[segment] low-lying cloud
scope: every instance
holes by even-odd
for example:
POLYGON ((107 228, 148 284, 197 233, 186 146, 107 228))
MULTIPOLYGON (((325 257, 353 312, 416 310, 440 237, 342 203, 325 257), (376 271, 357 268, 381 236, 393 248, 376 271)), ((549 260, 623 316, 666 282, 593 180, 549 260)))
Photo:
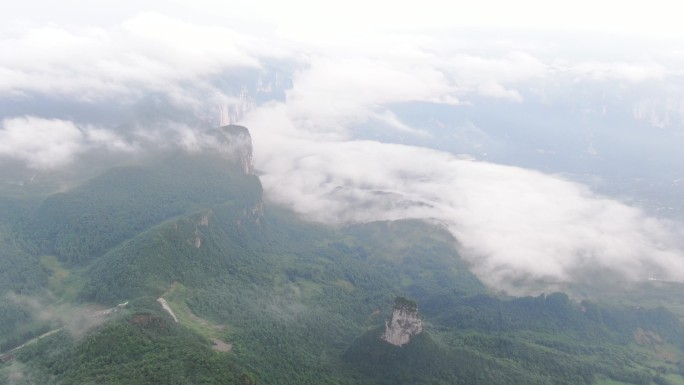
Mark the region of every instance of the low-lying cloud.
MULTIPOLYGON (((33 170, 46 171, 62 169, 77 162, 86 154, 110 155, 114 159, 124 159, 131 160, 137 157, 160 150, 179 149, 192 153, 207 149, 219 150, 225 153, 231 150, 224 148, 227 144, 219 140, 212 134, 205 131, 203 127, 196 127, 185 124, 163 120, 152 125, 134 128, 124 136, 111 129, 80 124, 68 120, 54 119, 45 119, 33 116, 22 116, 3 120, 0 124, 0 165, 3 159, 10 159, 24 163, 33 170)), ((107 166, 107 161, 103 161, 103 166, 107 166)))
POLYGON ((252 112, 245 121, 252 129, 256 151, 256 167, 264 173, 261 177, 268 199, 290 207, 308 218, 336 225, 381 220, 420 218, 435 220, 445 225, 458 241, 462 255, 481 279, 491 286, 515 293, 526 293, 532 283, 544 290, 563 283, 588 281, 595 278, 592 272, 607 274, 604 279, 646 280, 650 278, 684 281, 684 234, 677 224, 648 216, 639 209, 591 192, 588 188, 557 176, 515 167, 461 159, 450 154, 429 149, 370 141, 350 140, 325 140, 315 137, 289 136, 297 125, 287 119, 286 106, 278 106, 252 112), (547 286, 539 286, 537 282, 546 282, 547 286))
POLYGON ((134 145, 125 141, 112 131, 91 126, 78 126, 71 121, 55 119, 45 119, 32 116, 26 116, 4 119, 0 128, 0 159, 4 157, 24 161, 31 168, 42 170, 47 170, 67 166, 72 162, 82 153, 91 149, 103 149, 115 152, 130 152, 136 149, 134 145))
MULTIPOLYGON (((354 139, 354 128, 379 125, 406 136, 425 137, 431 134, 402 120, 397 105, 414 102, 464 106, 496 100, 496 106, 534 101, 552 106, 554 96, 567 101, 593 91, 581 82, 608 84, 620 92, 639 83, 660 82, 675 90, 674 110, 681 111, 681 83, 675 76, 682 59, 662 45, 652 59, 620 60, 620 55, 603 53, 598 59, 584 52, 588 39, 574 41, 574 48, 550 40, 509 39, 461 36, 464 30, 410 34, 365 28, 355 34, 344 22, 344 34, 304 35, 287 28, 256 36, 220 24, 203 25, 156 13, 141 13, 101 26, 68 27, 57 24, 0 30, 0 51, 13 54, 0 56, 0 99, 31 105, 33 98, 76 100, 80 107, 113 103, 134 108, 138 102, 153 94, 178 108, 203 117, 226 110, 225 104, 244 103, 238 108, 254 139, 255 158, 268 198, 315 220, 336 224, 406 218, 428 218, 444 223, 457 238, 463 254, 478 275, 491 286, 524 292, 526 283, 537 281, 556 283, 587 280, 587 272, 600 270, 628 280, 654 278, 684 280, 682 233, 675 224, 649 216, 635 208, 594 193, 583 186, 553 175, 480 161, 467 161, 451 154, 422 148, 354 139), (258 77, 251 86, 264 92, 258 104, 254 95, 245 95, 246 84, 229 84, 223 77, 247 69, 263 74, 271 60, 283 69, 271 84, 258 77), (582 90, 567 96, 570 84, 582 90)), ((52 118, 47 111, 24 116, 4 115, 0 132, 0 157, 22 162, 35 169, 50 170, 65 167, 93 149, 126 154, 152 148, 177 147, 194 152, 213 142, 197 128, 183 123, 142 123, 125 133, 96 124, 52 118)), ((652 119, 655 107, 648 103, 635 109, 635 116, 652 119)))
POLYGON ((71 28, 55 25, 19 30, 0 35, 0 51, 10 54, 0 56, 0 95, 22 98, 32 95, 47 95, 88 102, 101 102, 123 97, 133 102, 149 92, 162 93, 179 105, 198 102, 197 95, 201 94, 204 101, 211 100, 215 102, 228 97, 208 79, 231 69, 246 68, 258 68, 260 64, 252 51, 259 51, 255 47, 264 46, 248 35, 239 34, 228 28, 194 25, 156 13, 141 13, 107 29, 96 27, 71 28))
POLYGON ((109 312, 89 305, 57 304, 50 302, 51 298, 39 298, 20 295, 10 292, 6 297, 11 301, 20 305, 28 310, 34 319, 55 324, 68 332, 74 338, 79 339, 86 335, 92 329, 104 323, 107 319, 109 312))

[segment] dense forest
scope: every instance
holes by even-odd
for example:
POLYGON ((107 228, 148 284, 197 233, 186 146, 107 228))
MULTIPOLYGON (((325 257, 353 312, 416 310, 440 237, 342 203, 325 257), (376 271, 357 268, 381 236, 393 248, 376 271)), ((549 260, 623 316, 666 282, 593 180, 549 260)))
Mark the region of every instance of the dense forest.
POLYGON ((217 152, 200 154, 170 154, 153 162, 117 167, 67 191, 45 196, 5 196, 0 202, 9 214, 0 220, 0 383, 15 384, 460 384, 684 384, 684 331, 677 308, 668 309, 648 301, 579 299, 560 292, 517 298, 494 292, 480 282, 457 253, 456 240, 440 226, 416 220, 371 223, 335 228, 303 221, 290 212, 262 201, 260 180, 217 152), (379 339, 397 295, 415 301, 426 328, 402 348, 379 339))

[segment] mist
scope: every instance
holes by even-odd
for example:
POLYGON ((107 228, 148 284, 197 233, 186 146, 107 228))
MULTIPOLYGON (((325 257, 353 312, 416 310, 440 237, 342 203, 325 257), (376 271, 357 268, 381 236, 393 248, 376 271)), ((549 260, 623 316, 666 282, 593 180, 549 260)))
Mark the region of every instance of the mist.
MULTIPOLYGON (((336 226, 386 219, 417 218, 440 222, 456 237, 461 253, 478 276, 491 287, 513 293, 533 293, 601 277, 636 282, 651 279, 684 281, 684 236, 680 217, 659 215, 658 209, 672 206, 673 198, 632 192, 637 179, 665 187, 684 176, 679 149, 684 142, 684 86, 679 68, 684 61, 677 34, 668 39, 628 28, 629 22, 581 25, 554 13, 558 25, 574 25, 570 30, 549 28, 553 23, 520 14, 520 22, 498 26, 466 23, 468 11, 482 21, 485 9, 415 15, 399 6, 395 17, 362 17, 366 22, 352 32, 325 10, 316 21, 274 6, 263 16, 250 7, 228 9, 206 2, 226 13, 200 11, 179 1, 162 14, 130 7, 82 22, 60 14, 18 18, 0 31, 0 51, 17 53, 0 57, 0 167, 26 167, 26 180, 36 173, 60 173, 96 158, 109 165, 162 150, 200 151, 215 144, 203 131, 221 124, 236 123, 250 128, 254 144, 254 160, 269 202, 289 207, 306 218, 336 226), (458 15, 461 25, 435 16, 441 14, 458 15)), ((631 11, 622 20, 655 24, 649 14, 631 11)), ((669 32, 677 25, 666 23, 653 31, 669 32)), ((568 15, 582 14, 573 8, 568 15)))
MULTIPOLYGON (((683 234, 679 223, 649 216, 643 210, 594 193, 585 186, 557 176, 516 167, 463 159, 448 153, 409 146, 357 140, 332 142, 264 136, 255 129, 256 167, 265 173, 261 177, 268 199, 292 208, 309 218, 334 225, 407 218, 436 220, 445 225, 458 241, 462 253, 477 275, 490 286, 512 292, 525 292, 525 285, 540 281, 556 283, 580 282, 596 278, 590 272, 594 270, 632 281, 649 279, 680 280, 684 277, 683 234)), ((261 127, 255 121, 252 127, 261 127)))
POLYGON ((107 319, 108 311, 89 305, 57 304, 51 303, 49 297, 42 298, 22 295, 10 292, 5 296, 8 300, 19 305, 28 310, 34 319, 47 322, 57 322, 60 328, 68 332, 73 338, 78 339, 82 338, 92 329, 104 323, 107 319))

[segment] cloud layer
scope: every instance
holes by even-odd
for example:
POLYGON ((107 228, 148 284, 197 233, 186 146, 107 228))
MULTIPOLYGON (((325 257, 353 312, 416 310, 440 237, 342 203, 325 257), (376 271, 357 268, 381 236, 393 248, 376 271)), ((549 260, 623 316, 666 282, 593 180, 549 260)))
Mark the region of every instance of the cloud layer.
POLYGON ((39 95, 83 101, 100 102, 123 98, 134 101, 147 93, 162 93, 179 104, 198 102, 193 96, 201 92, 203 100, 218 101, 226 97, 219 88, 208 81, 211 77, 232 69, 259 67, 259 63, 252 54, 261 44, 256 39, 235 32, 227 28, 189 24, 157 13, 141 13, 124 21, 112 28, 88 27, 64 27, 53 25, 21 29, 0 35, 0 52, 9 52, 13 54, 0 56, 0 95, 17 98, 39 95))
POLYGON ((55 119, 44 119, 30 116, 2 120, 0 128, 0 160, 4 157, 24 161, 30 168, 45 170, 63 167, 74 161, 80 153, 93 149, 103 149, 118 152, 130 152, 135 150, 135 146, 125 141, 114 133, 105 129, 88 126, 79 127, 70 121, 55 119))
POLYGON ((652 277, 671 280, 684 280, 684 235, 676 224, 650 217, 638 209, 593 193, 583 186, 555 176, 515 167, 459 159, 453 155, 428 149, 369 141, 332 141, 288 136, 288 129, 275 136, 271 126, 286 127, 291 124, 283 114, 284 105, 280 111, 256 111, 245 121, 252 127, 256 148, 256 166, 265 173, 261 178, 269 199, 293 208, 307 217, 332 224, 341 224, 404 218, 421 218, 435 220, 445 225, 459 241, 462 253, 479 277, 491 286, 517 293, 525 293, 532 283, 547 282, 546 289, 557 284, 594 279, 592 272, 602 271, 607 279, 645 280, 652 277), (280 114, 282 120, 273 119, 280 114))
MULTIPOLYGON (((278 10, 292 13, 281 6, 268 10, 276 25, 254 33, 241 31, 211 14, 212 24, 194 23, 181 18, 146 11, 101 25, 20 24, 2 30, 0 37, 0 57, 0 100, 39 106, 38 100, 64 100, 79 103, 80 108, 114 103, 136 109, 144 102, 166 100, 177 110, 205 117, 236 103, 254 138, 256 162, 269 198, 315 220, 337 224, 401 218, 428 218, 444 224, 458 239, 463 255, 480 277, 492 286, 522 293, 530 282, 544 281, 553 284, 584 280, 595 270, 634 281, 654 277, 684 281, 682 233, 673 223, 650 217, 638 209, 590 192, 587 188, 554 175, 480 161, 466 161, 451 154, 423 148, 356 139, 364 126, 379 127, 407 137, 426 138, 432 134, 401 119, 401 104, 415 102, 445 106, 507 106, 529 103, 552 104, 555 97, 573 99, 581 94, 565 95, 567 89, 593 84, 619 93, 651 84, 666 85, 675 97, 666 103, 681 116, 680 66, 683 56, 668 45, 630 47, 623 52, 608 54, 592 40, 536 39, 514 34, 507 38, 461 29, 430 30, 419 24, 404 28, 389 21, 377 29, 368 24, 358 30, 322 28, 320 34, 310 34, 313 21, 298 30, 296 23, 278 24, 278 10), (258 72, 257 79, 244 80, 241 70, 258 72), (255 88, 264 97, 258 102, 246 90, 255 88), (232 83, 225 79, 241 79, 245 83, 232 83), (263 79, 271 75, 275 80, 267 84, 263 79)), ((20 161, 37 170, 64 168, 90 150, 123 153, 173 146, 193 151, 207 144, 200 127, 170 121, 156 122, 153 110, 125 133, 99 124, 52 117, 49 110, 37 108, 28 115, 1 115, 0 158, 20 161)), ((635 106, 635 117, 651 121, 656 107, 648 103, 635 106)), ((257 19, 258 12, 246 12, 257 19)))
POLYGON ((67 331, 74 338, 79 339, 83 337, 92 329, 104 323, 110 313, 108 310, 99 309, 93 306, 85 305, 80 306, 67 304, 57 304, 49 301, 53 298, 37 298, 20 295, 11 292, 6 295, 7 299, 21 306, 30 312, 33 318, 41 321, 59 325, 59 327, 67 331))

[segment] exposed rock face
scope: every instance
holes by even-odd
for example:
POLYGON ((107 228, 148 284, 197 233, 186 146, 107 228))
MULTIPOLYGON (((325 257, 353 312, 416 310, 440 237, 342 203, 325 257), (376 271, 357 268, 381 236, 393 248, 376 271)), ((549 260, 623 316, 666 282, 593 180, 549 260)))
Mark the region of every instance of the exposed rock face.
POLYGON ((263 202, 258 202, 250 208, 243 209, 243 219, 250 219, 257 223, 260 223, 260 219, 263 217, 264 211, 264 206, 263 202))
POLYGON ((211 211, 207 214, 203 215, 198 223, 196 224, 195 229, 195 238, 194 242, 195 248, 199 249, 201 246, 201 239, 199 229, 200 226, 208 227, 209 225, 209 214, 211 211))
POLYGON ((225 158, 237 164, 245 174, 253 174, 252 143, 251 136, 248 129, 242 126, 234 125, 228 125, 203 131, 202 136, 198 139, 203 148, 216 150, 225 158))
POLYGON ((256 107, 256 103, 254 99, 246 88, 240 90, 237 100, 231 103, 223 105, 219 107, 219 122, 221 126, 230 125, 239 120, 256 107))
POLYGON ((422 323, 419 317, 416 303, 399 296, 395 301, 391 321, 385 321, 385 330, 380 339, 396 346, 401 346, 407 344, 413 336, 420 334, 422 331, 422 323))
POLYGON ((179 321, 175 314, 170 307, 167 302, 164 298, 161 297, 156 300, 161 304, 161 305, 163 309, 169 313, 176 323, 180 322, 179 321))
POLYGON ((251 135, 245 127, 232 125, 234 126, 225 126, 221 128, 222 129, 227 140, 222 147, 222 151, 232 157, 241 167, 246 174, 253 174, 254 170, 253 164, 252 145, 251 135))

